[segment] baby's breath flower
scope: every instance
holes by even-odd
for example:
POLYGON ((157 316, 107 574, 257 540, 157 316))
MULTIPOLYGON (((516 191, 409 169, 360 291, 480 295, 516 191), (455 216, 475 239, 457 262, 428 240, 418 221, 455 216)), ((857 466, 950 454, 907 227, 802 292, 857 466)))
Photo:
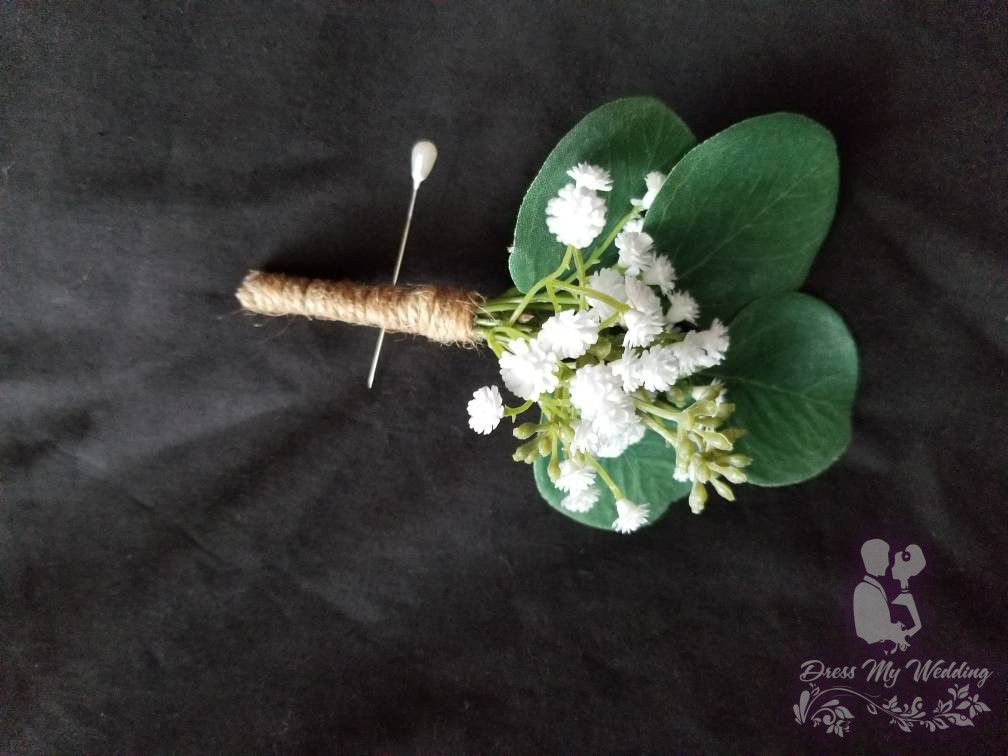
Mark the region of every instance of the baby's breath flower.
POLYGON ((609 365, 602 364, 598 365, 587 365, 579 368, 570 380, 569 387, 569 394, 571 403, 580 413, 583 418, 592 419, 608 400, 609 396, 618 392, 622 394, 620 382, 609 365))
POLYGON ((559 382, 556 374, 558 363, 557 356, 546 351, 535 340, 515 339, 510 342, 500 358, 500 373, 506 387, 517 396, 527 400, 536 400, 543 393, 550 393, 558 388, 559 382))
POLYGON ((662 187, 667 178, 667 174, 656 171, 648 173, 645 177, 646 192, 643 198, 630 200, 632 205, 643 210, 648 210, 662 187))
MULTIPOLYGON (((622 303, 626 301, 625 278, 612 268, 605 268, 595 272, 589 276, 588 288, 608 296, 622 303)), ((610 317, 615 311, 611 305, 588 295, 587 296, 592 305, 590 312, 595 320, 601 321, 610 317)))
POLYGON ((549 200, 546 208, 548 229, 560 243, 582 249, 588 246, 601 232, 605 226, 606 207, 603 199, 599 197, 595 191, 586 187, 577 187, 572 182, 559 189, 557 196, 549 200))
POLYGON ((648 269, 654 263, 654 257, 651 253, 653 246, 653 238, 648 234, 642 231, 632 231, 622 230, 615 239, 615 245, 619 251, 619 264, 626 269, 627 274, 635 276, 648 269))
POLYGON ((639 505, 622 497, 615 502, 618 518, 612 523, 612 528, 617 532, 625 534, 633 532, 648 523, 649 509, 648 505, 639 505))
POLYGON ((679 378, 679 363, 674 349, 670 346, 653 346, 642 354, 640 360, 640 369, 641 385, 648 391, 664 392, 671 388, 679 378))
POLYGON ((671 325, 675 325, 681 322, 695 323, 699 313, 699 308, 693 297, 688 293, 684 291, 673 292, 669 297, 669 307, 666 313, 666 320, 671 325))
POLYGON ((635 231, 637 232, 642 231, 643 227, 644 219, 639 217, 636 217, 626 222, 623 227, 623 230, 628 231, 635 231))
POLYGON ((620 422, 614 422, 605 414, 597 416, 593 422, 593 427, 596 433, 594 446, 591 451, 595 456, 603 458, 617 458, 631 446, 641 440, 647 431, 637 414, 631 412, 627 414, 620 414, 620 422))
POLYGON ((682 341, 671 345, 674 352, 680 368, 680 372, 683 377, 691 375, 707 366, 707 355, 704 345, 704 341, 697 331, 691 331, 686 333, 682 341))
POLYGON ((704 348, 711 364, 706 367, 712 367, 722 361, 729 346, 728 328, 718 319, 714 319, 708 329, 700 332, 704 348))
POLYGON ((543 324, 537 340, 544 349, 563 359, 577 358, 584 354, 588 347, 596 343, 598 336, 598 327, 593 316, 587 311, 563 310, 557 314, 548 318, 543 324))
POLYGON ((631 275, 627 275, 625 281, 626 303, 635 310, 650 314, 657 314, 661 320, 662 315, 660 298, 649 286, 631 275))
POLYGON ((567 171, 567 175, 573 180, 578 188, 583 187, 595 191, 607 192, 612 190, 612 180, 608 171, 598 166, 582 162, 576 165, 567 171))
POLYGON ((467 406, 469 417, 469 425, 471 429, 480 434, 489 434, 496 428, 503 416, 504 409, 501 395, 498 386, 486 386, 476 390, 467 406))
POLYGON ((624 392, 633 392, 643 384, 643 376, 640 356, 632 349, 626 349, 620 358, 609 363, 611 369, 622 381, 624 392))
POLYGON ((592 487, 594 483, 596 474, 594 469, 591 465, 572 459, 568 459, 559 463, 559 475, 554 483, 557 488, 568 493, 576 493, 592 487))
POLYGON ((679 362, 681 377, 685 377, 698 371, 715 366, 723 360, 729 345, 728 330, 720 320, 715 319, 707 330, 687 332, 681 342, 671 345, 679 362))
POLYGON ((569 494, 562 499, 561 506, 573 512, 582 513, 590 511, 599 498, 600 493, 597 487, 592 486, 569 494))
POLYGON ((676 277, 675 269, 667 256, 659 254, 655 254, 653 263, 640 276, 642 281, 647 284, 653 286, 658 286, 662 292, 667 296, 671 294, 674 288, 676 277))
POLYGON ((632 309, 623 314, 622 318, 626 331, 623 342, 623 347, 647 347, 662 332, 664 323, 660 313, 644 312, 632 309))
POLYGON ((573 430, 573 437, 570 443, 571 451, 577 453, 591 453, 591 451, 597 444, 597 439, 594 430, 590 421, 582 418, 575 421, 572 426, 573 430))

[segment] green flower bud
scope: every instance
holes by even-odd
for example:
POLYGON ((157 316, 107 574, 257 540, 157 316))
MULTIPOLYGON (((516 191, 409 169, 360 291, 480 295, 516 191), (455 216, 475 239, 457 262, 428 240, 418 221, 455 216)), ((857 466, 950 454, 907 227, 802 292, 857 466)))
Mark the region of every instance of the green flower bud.
POLYGON ((719 495, 726 500, 731 501, 735 500, 734 494, 730 486, 720 479, 715 478, 710 481, 713 486, 719 495))
POLYGON ((702 483, 694 481, 689 498, 689 505, 691 510, 694 514, 698 514, 703 511, 708 495, 706 490, 702 483))
POLYGON ((548 466, 547 469, 550 479, 555 482, 560 475, 559 461, 556 457, 552 457, 548 466))
POLYGON ((513 428, 513 436, 519 439, 526 439, 530 438, 540 430, 541 426, 535 423, 524 423, 513 428))
POLYGON ((724 451, 729 451, 733 448, 732 444, 727 437, 720 433, 712 431, 705 431, 701 430, 698 433, 708 446, 712 448, 724 451))

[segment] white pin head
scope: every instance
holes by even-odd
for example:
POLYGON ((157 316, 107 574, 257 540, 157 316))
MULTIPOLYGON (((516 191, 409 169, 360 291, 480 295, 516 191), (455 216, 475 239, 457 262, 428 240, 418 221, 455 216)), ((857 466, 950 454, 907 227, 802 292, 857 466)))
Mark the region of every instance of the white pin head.
POLYGON ((415 144, 412 149, 411 170, 414 188, 416 188, 427 178, 433 167, 437 157, 437 150, 434 144, 429 141, 420 141, 415 144))

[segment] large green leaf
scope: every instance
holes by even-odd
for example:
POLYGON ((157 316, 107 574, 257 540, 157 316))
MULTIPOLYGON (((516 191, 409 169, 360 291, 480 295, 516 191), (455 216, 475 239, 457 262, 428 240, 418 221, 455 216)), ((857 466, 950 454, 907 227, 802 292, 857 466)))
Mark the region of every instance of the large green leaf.
POLYGON ((622 216, 631 209, 630 199, 644 194, 644 175, 655 170, 666 172, 697 142, 687 127, 666 105, 652 98, 637 97, 616 100, 602 106, 586 116, 554 148, 526 193, 517 217, 513 250, 508 261, 511 275, 518 289, 525 292, 540 279, 555 270, 563 260, 564 248, 547 230, 545 210, 547 202, 569 179, 566 170, 582 161, 597 164, 609 170, 614 182, 613 190, 606 194, 608 208, 607 225, 598 239, 604 239, 622 216))
POLYGON ((767 486, 791 485, 817 475, 839 458, 848 445, 851 431, 851 413, 858 375, 858 359, 854 340, 838 314, 822 301, 801 293, 786 293, 762 298, 745 307, 730 324, 731 345, 724 362, 706 374, 722 378, 728 386, 728 399, 737 405, 732 423, 749 431, 735 446, 755 460, 746 471, 751 483, 767 486))
MULTIPOLYGON (((649 430, 642 440, 632 446, 618 458, 599 461, 628 498, 638 504, 648 503, 650 510, 649 524, 660 518, 672 502, 689 495, 690 484, 674 480, 675 453, 660 436, 649 430)), ((553 508, 581 523, 610 531, 617 516, 613 497, 601 480, 597 484, 602 492, 600 499, 588 513, 575 513, 563 508, 560 503, 565 494, 557 489, 550 480, 546 469, 548 460, 541 458, 534 463, 534 476, 540 493, 553 508)))
POLYGON ((829 131, 804 116, 779 112, 742 121, 698 145, 678 162, 646 215, 644 229, 654 237, 656 249, 672 258, 682 287, 692 293, 698 301, 705 321, 715 315, 727 320, 747 303, 767 294, 799 289, 834 216, 838 184, 838 163, 835 143, 829 131))

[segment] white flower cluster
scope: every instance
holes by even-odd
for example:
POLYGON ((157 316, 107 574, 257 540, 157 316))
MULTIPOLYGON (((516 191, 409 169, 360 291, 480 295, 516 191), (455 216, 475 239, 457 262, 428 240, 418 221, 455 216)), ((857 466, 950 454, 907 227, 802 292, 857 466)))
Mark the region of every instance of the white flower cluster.
POLYGON ((707 493, 696 490, 709 482, 730 499, 730 488, 719 478, 745 479, 737 469, 748 462, 741 454, 730 455, 732 429, 718 430, 731 411, 720 386, 716 401, 695 390, 690 377, 721 362, 729 346, 728 329, 715 318, 705 330, 695 329, 700 307, 687 292, 675 290, 676 276, 672 262, 655 248, 654 239, 644 231, 640 215, 650 207, 666 176, 652 171, 645 178, 646 192, 608 237, 585 258, 582 254, 606 228, 607 207, 599 193, 611 191, 613 183, 608 170, 584 162, 567 171, 571 179, 546 206, 546 226, 567 251, 562 266, 525 294, 491 300, 482 307, 478 326, 498 357, 503 386, 526 403, 513 408, 505 407, 497 386, 478 388, 468 405, 470 427, 478 433, 490 433, 506 415, 513 418, 537 403, 544 421, 519 425, 514 434, 529 441, 518 448, 514 458, 528 462, 548 456, 550 478, 563 494, 562 507, 581 514, 594 509, 601 495, 597 477, 611 490, 617 516, 611 527, 626 534, 648 523, 649 504, 629 501, 598 460, 618 457, 643 438, 648 428, 660 433, 677 452, 677 473, 694 482, 691 509, 700 511, 707 493), (609 267, 597 267, 611 244, 618 253, 618 261, 609 267), (664 424, 675 421, 676 431, 664 424))

